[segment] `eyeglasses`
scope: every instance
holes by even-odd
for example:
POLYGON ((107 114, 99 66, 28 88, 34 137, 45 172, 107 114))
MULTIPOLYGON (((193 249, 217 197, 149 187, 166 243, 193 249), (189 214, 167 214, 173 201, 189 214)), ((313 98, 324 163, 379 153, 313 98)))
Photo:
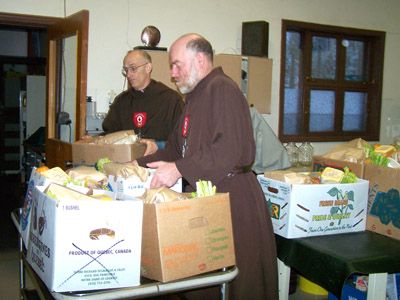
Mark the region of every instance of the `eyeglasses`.
POLYGON ((127 76, 129 72, 134 73, 136 73, 140 67, 144 66, 145 65, 149 63, 147 62, 141 65, 137 66, 135 66, 123 67, 121 71, 123 76, 127 76))

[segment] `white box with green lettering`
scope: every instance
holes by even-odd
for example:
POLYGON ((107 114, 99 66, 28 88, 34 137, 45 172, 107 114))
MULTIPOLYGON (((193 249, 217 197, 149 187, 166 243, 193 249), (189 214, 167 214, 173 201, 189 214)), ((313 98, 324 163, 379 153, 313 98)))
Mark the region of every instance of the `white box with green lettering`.
POLYGON ((265 195, 268 204, 275 233, 286 238, 293 238, 326 235, 353 232, 364 231, 366 226, 368 195, 368 189, 369 181, 358 179, 357 183, 339 184, 291 184, 264 177, 264 175, 258 175, 257 178, 265 195))

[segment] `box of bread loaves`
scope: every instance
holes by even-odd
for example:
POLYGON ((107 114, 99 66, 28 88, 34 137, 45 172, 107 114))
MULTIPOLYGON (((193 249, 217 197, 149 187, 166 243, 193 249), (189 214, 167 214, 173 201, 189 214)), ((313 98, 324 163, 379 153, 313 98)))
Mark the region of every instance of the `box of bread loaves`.
POLYGON ((36 185, 32 198, 32 207, 27 258, 28 262, 50 290, 56 292, 82 291, 136 286, 140 284, 140 266, 142 231, 143 204, 141 200, 126 196, 121 199, 116 199, 115 194, 105 191, 101 194, 95 193, 89 196, 55 183, 51 183, 46 187, 36 185))
POLYGON ((132 161, 143 156, 147 147, 145 143, 140 143, 138 137, 133 130, 126 130, 113 133, 102 136, 83 139, 72 143, 72 158, 74 166, 84 165, 89 166, 94 166, 97 161, 107 156, 112 162, 120 162, 122 163, 132 161))

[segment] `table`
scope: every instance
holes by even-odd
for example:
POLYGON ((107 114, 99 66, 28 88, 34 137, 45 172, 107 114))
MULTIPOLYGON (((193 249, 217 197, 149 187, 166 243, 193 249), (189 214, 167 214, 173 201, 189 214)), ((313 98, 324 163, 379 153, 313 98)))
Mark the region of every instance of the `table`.
MULTIPOLYGON (((60 293, 52 292, 48 289, 40 278, 30 266, 26 259, 26 250, 22 239, 20 235, 19 240, 19 246, 20 258, 19 263, 20 285, 20 299, 37 299, 37 295, 42 300, 70 300, 74 299, 93 300, 130 299, 140 299, 168 294, 193 290, 206 287, 217 286, 219 285, 221 294, 220 300, 229 300, 229 282, 236 278, 239 269, 235 266, 218 271, 212 272, 175 281, 163 283, 146 279, 142 279, 147 282, 136 287, 102 290, 90 291, 74 293, 60 293), (36 293, 26 289, 25 284, 25 273, 29 276, 36 290, 36 293)), ((12 221, 20 233, 19 218, 21 209, 17 209, 11 213, 12 221)))
POLYGON ((349 276, 356 273, 369 275, 369 282, 367 300, 384 300, 386 295, 386 282, 388 273, 400 273, 400 241, 369 231, 360 232, 290 239, 275 235, 278 255, 278 263, 280 300, 288 300, 290 268, 294 269, 306 278, 331 292, 340 299, 343 286, 349 276))

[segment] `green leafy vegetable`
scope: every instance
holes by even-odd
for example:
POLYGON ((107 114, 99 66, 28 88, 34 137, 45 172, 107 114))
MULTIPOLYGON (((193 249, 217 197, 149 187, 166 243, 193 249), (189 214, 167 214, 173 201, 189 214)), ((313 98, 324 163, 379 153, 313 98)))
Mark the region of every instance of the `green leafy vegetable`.
POLYGON ((345 167, 344 169, 344 173, 345 173, 343 177, 342 178, 341 183, 355 183, 357 182, 357 178, 355 174, 354 173, 350 171, 348 167, 345 167))
POLYGON ((366 155, 366 158, 370 158, 375 149, 374 150, 374 146, 367 143, 365 144, 364 144, 363 148, 366 155))
POLYGON ((216 186, 213 186, 211 182, 212 181, 206 181, 198 180, 200 181, 196 182, 196 192, 192 192, 191 195, 192 198, 200 197, 211 196, 216 194, 216 186))
POLYGON ((109 163, 113 162, 107 157, 103 157, 105 158, 102 158, 97 161, 95 165, 95 169, 103 173, 105 173, 104 168, 103 170, 103 166, 105 163, 109 163))
POLYGON ((373 152, 371 155, 371 163, 376 165, 387 166, 388 166, 389 162, 389 158, 386 157, 378 153, 373 152))
POLYGON ((365 144, 363 147, 364 151, 366 155, 366 158, 370 158, 372 164, 384 166, 388 166, 389 162, 389 159, 386 157, 380 154, 375 152, 374 146, 369 144, 365 144))

